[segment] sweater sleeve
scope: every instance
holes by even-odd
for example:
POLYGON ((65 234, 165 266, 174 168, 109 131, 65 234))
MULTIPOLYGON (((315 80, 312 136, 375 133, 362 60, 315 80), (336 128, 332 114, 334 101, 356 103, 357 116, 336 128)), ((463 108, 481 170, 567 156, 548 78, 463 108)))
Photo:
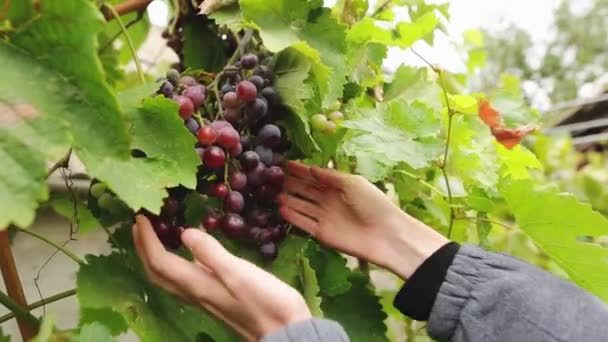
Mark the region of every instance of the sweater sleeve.
POLYGON ((276 331, 262 338, 259 342, 348 342, 350 341, 347 335, 341 326, 336 322, 328 320, 316 318, 312 318, 304 321, 291 324, 276 331))
MULTIPOLYGON (((562 279, 513 257, 500 253, 487 252, 474 245, 464 244, 455 254, 443 281, 433 297, 434 301, 431 308, 427 328, 430 336, 440 341, 472 342, 483 341, 570 341, 585 342, 605 340, 608 336, 608 305, 595 296, 562 279)), ((412 293, 408 293, 409 298, 419 297, 412 293)), ((408 302, 401 302, 400 306, 407 306, 408 302)), ((424 264, 416 272, 420 271, 424 264)))

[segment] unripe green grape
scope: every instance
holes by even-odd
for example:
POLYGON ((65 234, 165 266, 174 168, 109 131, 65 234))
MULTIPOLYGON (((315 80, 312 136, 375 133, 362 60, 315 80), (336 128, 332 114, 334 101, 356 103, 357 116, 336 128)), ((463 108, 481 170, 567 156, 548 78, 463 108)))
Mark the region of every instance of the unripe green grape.
POLYGON ((314 130, 321 131, 325 130, 328 121, 326 116, 322 114, 316 114, 311 117, 311 125, 314 130))
POLYGON ((104 193, 99 197, 97 202, 99 207, 103 209, 110 210, 114 205, 115 199, 112 195, 108 193, 104 193))
POLYGON ((341 107, 342 103, 338 100, 335 101, 335 102, 330 105, 327 109, 327 110, 331 112, 336 111, 338 111, 341 107))
POLYGON ((334 134, 336 132, 337 128, 337 124, 331 121, 327 121, 326 124, 324 131, 330 134, 334 134))
POLYGON ((90 191, 91 195, 95 198, 100 198, 100 196, 104 194, 107 189, 107 186, 103 183, 96 183, 91 186, 90 191))
POLYGON ((329 120, 335 123, 339 123, 343 121, 344 119, 344 115, 342 112, 338 111, 334 111, 328 115, 329 120))
POLYGON ((174 69, 169 69, 166 74, 167 78, 173 85, 177 85, 179 81, 180 77, 180 73, 176 70, 174 69))

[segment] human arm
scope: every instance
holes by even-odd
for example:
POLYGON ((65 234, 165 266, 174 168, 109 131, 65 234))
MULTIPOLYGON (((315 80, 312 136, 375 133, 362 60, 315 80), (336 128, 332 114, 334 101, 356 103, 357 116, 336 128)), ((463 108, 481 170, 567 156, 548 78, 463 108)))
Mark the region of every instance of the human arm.
POLYGON ((404 214, 380 191, 360 177, 317 168, 312 168, 296 163, 289 163, 291 174, 286 183, 286 193, 280 197, 281 206, 280 210, 284 218, 308 231, 323 243, 386 268, 408 280, 397 296, 395 304, 403 313, 418 320, 428 320, 429 335, 441 341, 598 341, 608 336, 608 325, 600 323, 608 321, 608 308, 598 298, 567 282, 515 258, 502 254, 486 252, 474 246, 450 243, 427 226, 404 214))
POLYGON ((153 230, 149 221, 139 214, 133 227, 133 237, 137 252, 151 281, 187 303, 204 309, 223 321, 248 341, 287 342, 315 341, 320 342, 347 342, 348 338, 341 327, 333 321, 312 318, 310 313, 302 297, 297 291, 262 269, 243 259, 236 257, 223 248, 219 242, 209 235, 199 230, 189 229, 182 234, 182 240, 185 246, 190 249, 195 260, 191 262, 165 250, 153 230))

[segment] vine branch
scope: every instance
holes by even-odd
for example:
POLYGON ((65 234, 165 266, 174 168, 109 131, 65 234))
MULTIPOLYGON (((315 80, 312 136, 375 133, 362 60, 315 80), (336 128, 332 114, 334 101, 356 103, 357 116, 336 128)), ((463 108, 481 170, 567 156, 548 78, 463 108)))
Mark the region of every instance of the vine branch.
POLYGON ((83 265, 85 264, 85 262, 68 249, 59 245, 58 244, 39 234, 27 229, 19 228, 21 227, 16 227, 17 230, 33 237, 37 239, 42 241, 58 250, 78 264, 83 265))
POLYGON ((447 172, 447 164, 452 132, 452 123, 455 112, 451 106, 445 84, 442 70, 431 63, 414 49, 410 48, 413 53, 420 58, 438 75, 439 81, 445 100, 448 113, 447 132, 446 142, 442 161, 439 166, 442 172, 444 180, 446 184, 447 196, 450 209, 450 219, 447 234, 447 238, 450 239, 455 219, 455 210, 453 204, 453 199, 451 186, 447 172))
MULTIPOLYGON (((100 53, 103 52, 110 47, 115 40, 123 33, 122 29, 119 31, 113 36, 109 39, 107 41, 99 50, 100 53)), ((140 21, 144 18, 143 12, 138 12, 138 13, 137 17, 127 23, 125 26, 126 30, 132 26, 140 21)))
POLYGON ((17 315, 17 323, 22 337, 24 341, 31 339, 36 335, 40 321, 23 309, 27 306, 27 301, 25 297, 22 285, 18 273, 13 255, 11 251, 7 231, 0 231, 0 269, 6 288, 8 295, 0 292, 0 302, 12 311, 17 315))
MULTIPOLYGON (((114 16, 118 23, 125 37, 128 46, 131 53, 136 66, 138 75, 141 83, 144 84, 146 83, 145 74, 142 66, 137 54, 137 51, 128 33, 127 28, 124 24, 120 17, 120 15, 116 8, 110 4, 104 2, 103 6, 109 10, 114 16)), ((146 6, 150 2, 146 0, 146 6)), ((131 2, 136 2, 135 0, 131 2)))
POLYGON ((15 317, 18 317, 26 321, 29 325, 33 327, 38 328, 40 324, 39 320, 34 316, 25 308, 20 305, 10 297, 6 294, 0 290, 0 303, 11 311, 15 317))
MULTIPOLYGON (((116 10, 114 11, 107 11, 103 10, 103 14, 107 21, 118 18, 123 15, 136 11, 144 11, 147 7, 153 0, 126 0, 125 2, 118 4, 112 7, 116 10)), ((103 5, 109 10, 107 6, 108 4, 104 3, 103 5)))
POLYGON ((66 168, 69 166, 69 162, 71 157, 72 149, 70 148, 68 152, 63 158, 58 161, 48 170, 47 177, 54 173, 57 170, 61 168, 66 168))
POLYGON ((460 217, 457 217, 454 219, 459 220, 464 220, 479 221, 486 222, 500 226, 510 230, 515 230, 516 228, 512 226, 502 222, 486 218, 480 217, 475 217, 464 216, 460 217))
MULTIPOLYGON (((31 304, 27 307, 27 311, 31 311, 43 306, 75 295, 76 293, 76 288, 71 290, 65 291, 47 298, 43 300, 38 301, 31 304)), ((5 322, 16 317, 16 314, 13 312, 0 317, 0 324, 5 322)))

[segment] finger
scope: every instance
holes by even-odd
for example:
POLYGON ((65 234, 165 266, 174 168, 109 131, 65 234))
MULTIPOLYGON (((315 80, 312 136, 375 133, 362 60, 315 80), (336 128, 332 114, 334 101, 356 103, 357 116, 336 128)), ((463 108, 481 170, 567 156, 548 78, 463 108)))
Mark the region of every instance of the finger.
POLYGON ((200 303, 205 302, 220 306, 222 302, 228 301, 230 296, 221 283, 202 268, 176 255, 166 251, 154 232, 148 220, 142 216, 136 217, 137 226, 136 230, 140 253, 146 269, 152 280, 160 286, 173 293, 183 298, 184 296, 200 303))
POLYGON ((287 221, 292 224, 309 233, 314 236, 318 236, 317 235, 319 228, 318 222, 307 216, 289 207, 283 205, 279 208, 279 212, 282 217, 287 221))
POLYGON ((310 171, 313 178, 318 181, 321 185, 329 187, 338 188, 344 188, 346 184, 347 175, 332 169, 325 169, 321 168, 314 166, 316 167, 312 167, 310 171))
POLYGON ((278 200, 280 204, 284 205, 304 214, 311 217, 319 217, 322 213, 322 209, 317 205, 309 201, 301 199, 297 197, 283 193, 279 195, 278 200))
POLYGON ((210 269, 217 278, 227 287, 229 291, 238 287, 238 282, 240 278, 239 270, 241 266, 240 259, 231 254, 214 238, 207 234, 199 230, 193 229, 188 229, 182 235, 182 241, 186 247, 190 249, 195 259, 210 269))
POLYGON ((314 178, 312 177, 311 170, 310 166, 308 166, 302 163, 294 161, 289 161, 287 165, 288 173, 292 176, 303 179, 311 180, 314 181, 314 178))
POLYGON ((319 188, 318 188, 312 183, 305 181, 292 177, 288 177, 284 184, 284 190, 291 193, 298 195, 311 200, 318 203, 323 198, 323 194, 319 188))

